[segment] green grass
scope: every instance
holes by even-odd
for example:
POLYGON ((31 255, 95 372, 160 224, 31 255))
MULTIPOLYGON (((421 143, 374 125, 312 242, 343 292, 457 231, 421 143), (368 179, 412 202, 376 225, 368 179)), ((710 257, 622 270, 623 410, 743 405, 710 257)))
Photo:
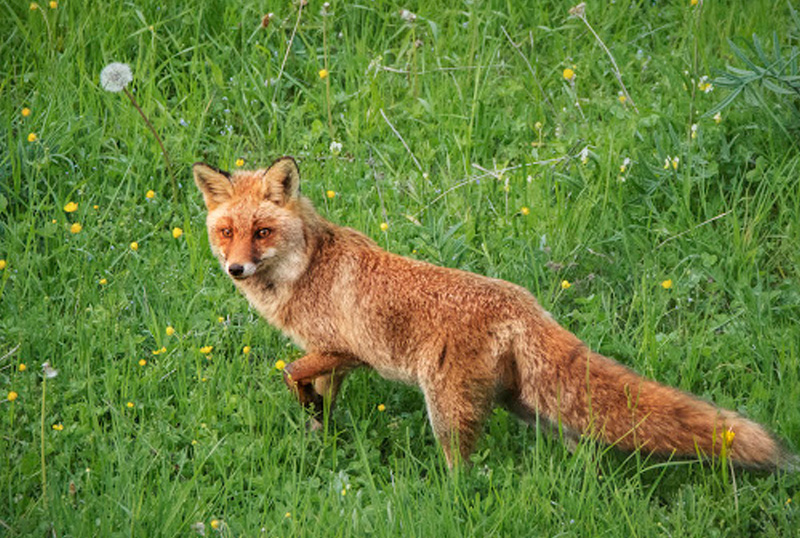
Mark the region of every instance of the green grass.
POLYGON ((304 192, 332 221, 361 229, 392 251, 513 281, 529 288, 546 308, 592 347, 649 376, 742 412, 800 449, 800 158, 794 96, 768 93, 763 101, 743 96, 724 110, 721 123, 702 115, 726 97, 725 90, 699 91, 699 80, 740 64, 726 40, 776 37, 786 52, 800 39, 788 5, 765 0, 721 2, 591 2, 586 17, 611 51, 639 112, 621 101, 610 60, 581 20, 566 17, 569 5, 558 2, 332 2, 330 17, 313 0, 299 18, 296 4, 209 1, 92 3, 63 0, 56 9, 6 2, 0 8, 0 260, 0 398, 14 390, 16 401, 0 401, 0 536, 192 536, 192 524, 218 519, 224 536, 793 536, 800 527, 798 475, 765 475, 694 463, 667 463, 582 443, 575 452, 500 410, 492 415, 470 468, 449 474, 431 433, 419 391, 359 371, 348 380, 324 433, 306 433, 303 413, 286 391, 274 363, 303 353, 256 316, 209 254, 202 203, 188 168, 197 159, 231 170, 239 158, 255 168, 289 153, 300 161, 304 192), (162 137, 175 167, 176 194, 157 143, 125 96, 102 91, 98 73, 110 61, 128 62, 135 73, 130 89, 162 137), (47 360, 60 374, 43 382, 40 364, 47 360), (419 15, 413 24, 399 18, 403 7, 419 15), (258 26, 269 10, 276 14, 267 29, 258 26), (561 76, 568 66, 577 74, 573 85, 561 76), (677 169, 663 167, 668 156, 680 158, 677 169), (319 79, 327 58, 330 78, 319 79))

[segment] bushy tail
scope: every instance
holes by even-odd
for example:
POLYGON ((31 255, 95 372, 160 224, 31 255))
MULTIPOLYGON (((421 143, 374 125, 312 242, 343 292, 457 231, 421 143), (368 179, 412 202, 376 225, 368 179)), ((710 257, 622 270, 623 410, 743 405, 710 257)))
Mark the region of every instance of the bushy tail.
POLYGON ((561 348, 559 357, 547 357, 548 366, 533 373, 532 384, 522 390, 523 401, 528 388, 535 409, 577 433, 590 435, 625 450, 639 449, 668 456, 687 457, 695 456, 718 457, 723 454, 738 465, 756 469, 800 471, 800 459, 785 449, 765 428, 731 411, 719 408, 692 395, 644 378, 613 360, 592 352, 570 334, 569 344, 561 348), (541 379, 551 374, 553 379, 541 379))

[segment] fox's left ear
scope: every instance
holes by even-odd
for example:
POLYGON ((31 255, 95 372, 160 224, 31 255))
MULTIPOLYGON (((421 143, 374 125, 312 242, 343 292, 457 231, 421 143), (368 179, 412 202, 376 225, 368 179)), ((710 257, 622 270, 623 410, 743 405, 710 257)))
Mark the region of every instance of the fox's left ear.
POLYGON ((275 160, 264 175, 264 182, 268 199, 276 204, 281 206, 298 197, 300 188, 300 176, 298 167, 295 161, 292 157, 286 156, 275 160))

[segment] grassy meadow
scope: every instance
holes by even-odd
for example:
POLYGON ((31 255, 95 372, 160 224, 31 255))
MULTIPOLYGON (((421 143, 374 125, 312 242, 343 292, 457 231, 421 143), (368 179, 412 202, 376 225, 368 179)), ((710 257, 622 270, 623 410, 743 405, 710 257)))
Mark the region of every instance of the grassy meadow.
POLYGON ((499 408, 491 416, 470 467, 450 474, 432 435, 419 391, 360 370, 349 378, 323 432, 306 432, 304 413, 285 390, 278 367, 303 353, 259 318, 220 270, 209 251, 201 196, 193 184, 190 165, 201 160, 224 169, 260 167, 287 153, 299 160, 303 191, 329 220, 360 229, 394 252, 511 281, 529 288, 555 317, 595 349, 650 377, 689 391, 762 422, 795 451, 800 450, 800 116, 800 19, 788 3, 769 0, 591 2, 583 18, 569 15, 570 4, 552 0, 392 2, 231 2, 220 0, 101 2, 6 1, 0 7, 0 360, 0 536, 642 536, 800 536, 800 475, 734 471, 723 463, 672 462, 617 452, 586 440, 573 451, 499 408), (103 90, 99 72, 110 62, 129 63, 134 77, 127 89, 162 140, 169 160, 127 95, 103 90))

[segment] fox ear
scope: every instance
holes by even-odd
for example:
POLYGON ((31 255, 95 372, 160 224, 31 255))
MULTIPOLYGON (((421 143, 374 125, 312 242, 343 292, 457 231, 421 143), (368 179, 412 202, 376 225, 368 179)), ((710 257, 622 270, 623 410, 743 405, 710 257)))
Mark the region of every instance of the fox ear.
POLYGON ((193 165, 194 180, 203 195, 206 206, 208 210, 212 210, 229 199, 233 193, 233 185, 227 172, 214 168, 202 162, 198 162, 193 165))
POLYGON ((300 176, 298 167, 295 161, 292 157, 287 156, 276 159, 265 174, 263 179, 266 190, 266 198, 276 204, 281 206, 298 197, 300 188, 300 176))

